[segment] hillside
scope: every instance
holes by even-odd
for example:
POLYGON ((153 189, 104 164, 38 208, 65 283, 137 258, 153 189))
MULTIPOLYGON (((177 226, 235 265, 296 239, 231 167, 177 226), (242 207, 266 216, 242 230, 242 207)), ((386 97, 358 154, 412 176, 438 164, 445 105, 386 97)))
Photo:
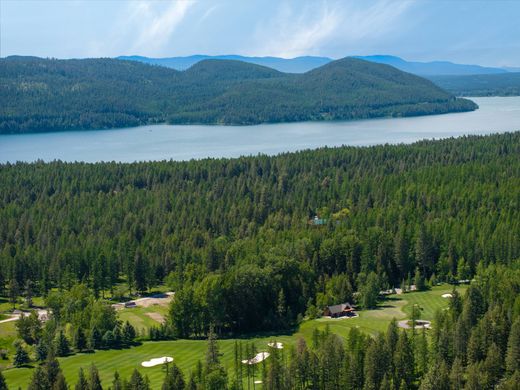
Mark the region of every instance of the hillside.
POLYGON ((356 57, 364 60, 393 66, 403 71, 423 76, 438 75, 465 75, 488 74, 496 74, 507 73, 507 70, 499 68, 490 67, 486 67, 478 65, 464 64, 459 64, 447 61, 432 61, 428 62, 410 61, 405 60, 399 57, 388 55, 375 55, 371 56, 366 56, 356 57))
POLYGON ((473 110, 478 107, 471 101, 459 99, 437 87, 429 81, 400 71, 392 67, 351 58, 334 61, 304 74, 286 74, 264 66, 229 60, 205 60, 182 72, 158 66, 152 66, 133 61, 125 61, 109 59, 60 60, 29 57, 10 57, 0 60, 0 98, 4 103, 0 108, 0 134, 62 130, 111 128, 156 123, 251 124, 294 121, 368 118, 388 116, 409 116, 473 110))
POLYGON ((520 72, 516 73, 491 74, 479 75, 449 76, 429 76, 428 78, 437 85, 446 90, 458 96, 520 96, 520 72))

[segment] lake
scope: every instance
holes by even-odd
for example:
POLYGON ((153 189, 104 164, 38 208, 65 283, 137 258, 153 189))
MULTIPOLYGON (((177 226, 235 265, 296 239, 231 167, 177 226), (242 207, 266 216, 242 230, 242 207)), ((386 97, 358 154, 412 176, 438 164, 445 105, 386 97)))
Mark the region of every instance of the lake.
POLYGON ((409 143, 424 139, 434 139, 473 134, 485 134, 520 130, 520 97, 482 97, 472 98, 481 108, 472 112, 418 117, 329 122, 305 122, 248 126, 163 125, 144 126, 132 128, 12 135, 0 135, 0 162, 31 161, 39 159, 46 161, 54 160, 95 162, 102 161, 116 161, 127 162, 170 159, 177 160, 199 159, 209 157, 236 157, 244 155, 270 154, 329 146, 409 143))

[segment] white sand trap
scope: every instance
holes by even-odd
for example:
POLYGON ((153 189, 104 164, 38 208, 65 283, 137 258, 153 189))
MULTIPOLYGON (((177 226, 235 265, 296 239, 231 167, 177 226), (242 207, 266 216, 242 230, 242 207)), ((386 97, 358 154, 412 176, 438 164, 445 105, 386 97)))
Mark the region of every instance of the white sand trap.
POLYGON ((274 342, 272 342, 267 344, 269 347, 278 349, 282 349, 284 348, 282 343, 280 342, 272 343, 274 342))
POLYGON ((262 384, 263 383, 262 380, 256 380, 255 379, 254 384, 262 384))
POLYGON ((158 358, 154 358, 148 361, 145 361, 140 364, 144 367, 152 367, 163 364, 173 362, 173 358, 171 357, 162 357, 158 358))
POLYGON ((250 365, 259 363, 266 359, 270 356, 270 353, 266 352, 261 352, 251 359, 247 360, 242 360, 243 365, 244 364, 248 364, 250 365))
POLYGON ((452 294, 448 293, 444 294, 442 294, 442 298, 452 298, 453 296, 452 294))

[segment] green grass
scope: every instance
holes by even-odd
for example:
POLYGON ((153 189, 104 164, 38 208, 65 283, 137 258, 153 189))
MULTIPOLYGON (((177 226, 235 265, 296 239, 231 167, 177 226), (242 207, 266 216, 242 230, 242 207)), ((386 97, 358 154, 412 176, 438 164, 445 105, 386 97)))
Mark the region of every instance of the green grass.
POLYGON ((118 311, 118 318, 123 321, 129 321, 132 326, 141 333, 145 332, 151 327, 160 325, 160 322, 157 321, 148 316, 146 313, 158 313, 166 318, 168 314, 168 306, 155 305, 150 307, 144 307, 126 308, 118 311))
POLYGON ((11 362, 12 357, 14 352, 13 343, 16 337, 16 330, 14 321, 9 321, 11 322, 0 323, 0 349, 4 349, 9 351, 9 360, 0 360, 0 369, 7 367, 11 362))
MULTIPOLYGON (((129 377, 134 368, 138 368, 144 374, 148 375, 153 388, 160 388, 164 375, 161 367, 145 368, 140 367, 141 362, 155 357, 172 356, 177 364, 184 372, 187 377, 199 360, 204 361, 206 346, 206 340, 177 340, 175 341, 146 342, 139 346, 122 350, 98 351, 92 354, 81 354, 59 359, 69 385, 75 385, 79 368, 87 369, 92 362, 98 367, 104 386, 108 386, 112 380, 114 371, 118 370, 123 377, 129 377)), ((267 342, 274 340, 280 341, 289 346, 293 345, 300 335, 310 342, 314 328, 323 329, 328 325, 331 331, 343 337, 347 336, 351 328, 355 327, 371 335, 384 331, 393 318, 400 319, 409 318, 410 311, 413 304, 418 304, 423 308, 421 319, 432 320, 435 310, 448 306, 448 300, 440 296, 451 291, 451 286, 445 285, 435 287, 431 291, 410 293, 399 296, 395 295, 384 301, 376 310, 359 311, 359 317, 347 319, 320 319, 303 322, 295 333, 291 335, 265 336, 247 338, 243 341, 254 342, 258 350, 266 348, 267 342)), ((11 389, 19 386, 26 388, 32 374, 32 368, 8 369, 3 373, 11 389)), ((148 308, 125 309, 119 313, 121 319, 127 318, 132 321, 142 321, 145 326, 151 319, 143 314, 150 310, 168 310, 164 307, 155 306, 148 308)), ((220 348, 223 353, 222 362, 229 371, 230 375, 233 368, 233 351, 234 339, 219 341, 220 348)))

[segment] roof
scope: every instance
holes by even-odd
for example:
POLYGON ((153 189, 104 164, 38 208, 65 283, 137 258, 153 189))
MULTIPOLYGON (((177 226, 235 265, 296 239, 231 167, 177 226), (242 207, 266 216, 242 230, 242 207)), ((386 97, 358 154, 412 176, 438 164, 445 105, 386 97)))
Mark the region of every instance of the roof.
POLYGON ((330 306, 327 307, 331 314, 335 314, 340 313, 346 310, 346 309, 350 309, 352 308, 350 304, 348 303, 344 303, 342 304, 341 304, 330 306))

